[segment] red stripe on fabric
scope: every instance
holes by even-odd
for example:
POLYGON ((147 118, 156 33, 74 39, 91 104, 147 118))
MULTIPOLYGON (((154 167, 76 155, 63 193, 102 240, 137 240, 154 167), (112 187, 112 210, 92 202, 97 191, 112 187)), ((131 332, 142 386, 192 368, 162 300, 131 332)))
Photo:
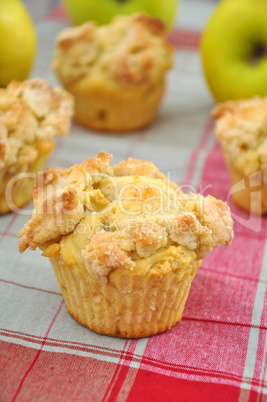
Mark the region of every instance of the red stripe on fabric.
POLYGON ((176 28, 170 33, 169 38, 170 41, 173 46, 177 48, 182 48, 190 50, 197 51, 199 48, 201 37, 201 32, 197 31, 190 30, 188 29, 176 28))
MULTIPOLYGON (((126 359, 127 365, 122 367, 120 371, 116 381, 113 386, 108 400, 111 402, 112 401, 116 401, 119 393, 122 387, 127 375, 129 371, 130 365, 132 358, 128 358, 126 359)), ((133 356, 138 340, 132 340, 129 347, 126 353, 133 356)))
POLYGON ((237 326, 249 328, 255 328, 263 330, 267 330, 267 328, 266 326, 256 325, 252 325, 250 324, 227 321, 219 320, 207 319, 192 317, 187 317, 185 314, 182 319, 184 320, 191 321, 203 322, 226 325, 233 326, 237 326))
POLYGON ((207 121, 205 128, 201 137, 199 145, 191 154, 189 163, 186 176, 184 180, 183 185, 187 185, 191 183, 196 166, 197 160, 199 153, 205 146, 212 133, 213 129, 213 124, 209 118, 208 123, 207 121))
POLYGON ((259 240, 264 240, 266 237, 262 232, 258 233, 252 233, 248 232, 238 233, 237 231, 235 232, 239 234, 238 235, 238 236, 243 237, 246 239, 251 239, 251 237, 252 237, 256 238, 255 237, 259 240))
POLYGON ((40 345, 41 344, 42 344, 43 337, 40 339, 32 337, 25 336, 16 334, 13 334, 7 331, 4 331, 0 330, 0 335, 7 336, 9 337, 7 338, 13 338, 23 340, 27 342, 28 342, 40 345))
MULTIPOLYGON (((259 338, 257 350, 256 354, 256 358, 253 376, 253 380, 260 378, 260 395, 262 396, 264 390, 263 390, 265 382, 265 378, 267 361, 267 348, 266 351, 265 356, 264 355, 264 351, 266 344, 266 331, 263 331, 261 327, 260 329, 259 338), (262 377, 261 374, 262 370, 263 372, 262 377), (264 362, 264 356, 265 360, 264 362)), ((267 302, 267 293, 265 293, 264 305, 261 318, 261 324, 267 323, 267 314, 266 310, 267 302)))
MULTIPOLYGON (((106 381, 110 378, 114 371, 114 365, 107 362, 100 362, 95 359, 61 353, 56 354, 52 352, 43 351, 39 358, 34 371, 24 390, 20 395, 20 400, 30 400, 31 395, 38 395, 39 399, 45 399, 50 394, 57 400, 75 399, 79 396, 80 400, 99 400, 99 394, 105 386, 106 381), (101 383, 95 375, 95 372, 102 372, 101 383), (79 394, 76 393, 79 389, 79 394)), ((6 400, 9 399, 10 392, 21 375, 21 369, 34 357, 32 350, 23 346, 2 342, 1 345, 1 350, 4 354, 4 362, 3 371, 9 388, 6 392, 6 400), (22 364, 15 359, 24 359, 22 364)), ((165 383, 160 380, 164 375, 146 372, 145 370, 141 370, 141 374, 145 373, 150 380, 144 386, 143 392, 144 398, 148 394, 154 397, 153 391, 148 392, 152 382, 158 383, 163 386, 159 391, 158 398, 150 400, 184 400, 179 398, 180 382, 185 383, 189 387, 188 391, 189 395, 191 390, 190 385, 195 388, 195 384, 202 384, 205 388, 205 384, 192 381, 189 382, 181 379, 176 379, 168 376, 169 386, 173 383, 176 387, 176 397, 171 399, 163 398, 169 394, 163 392, 165 383)), ((134 396, 131 390, 130 396, 132 401, 134 396)), ((211 386, 216 386, 216 384, 211 384, 211 386)), ((141 398, 136 400, 146 400, 141 398)), ((138 370, 133 368, 130 370, 138 370)), ((136 393, 137 397, 140 393, 136 393)), ((140 377, 138 381, 140 384, 140 377)), ((199 399, 194 400, 199 401, 199 399)))
MULTIPOLYGON (((136 362, 141 362, 142 356, 133 353, 128 351, 120 352, 113 349, 102 347, 97 346, 90 344, 86 344, 74 342, 70 342, 62 340, 59 340, 47 337, 46 344, 50 346, 63 347, 68 347, 71 349, 90 352, 108 356, 115 357, 123 356, 123 360, 127 362, 135 361, 136 362), (114 355, 103 352, 108 351, 112 352, 117 353, 117 356, 114 353, 114 355), (100 349, 97 351, 91 350, 90 348, 100 349), (84 346, 83 348, 80 346, 84 346)), ((44 337, 40 337, 20 332, 1 329, 0 330, 4 336, 6 333, 11 337, 13 336, 19 339, 24 339, 30 342, 34 341, 34 343, 42 343, 44 337)), ((191 368, 187 366, 161 362, 162 361, 154 359, 147 357, 143 357, 144 360, 148 365, 150 362, 160 364, 164 367, 176 367, 191 368)), ((203 369, 203 371, 210 373, 216 373, 218 371, 207 370, 203 369)), ((136 340, 132 342, 138 342, 136 340)), ((219 373, 223 372, 218 372, 219 373)))
MULTIPOLYGON (((76 342, 71 342, 69 341, 52 338, 47 337, 47 341, 48 343, 49 341, 52 346, 52 342, 54 342, 53 345, 57 346, 59 343, 59 346, 65 347, 67 346, 71 348, 69 349, 76 349, 79 347, 84 346, 84 349, 80 349, 82 350, 86 350, 86 348, 93 348, 100 351, 102 355, 104 351, 109 352, 113 352, 112 358, 113 357, 119 357, 123 351, 101 346, 76 342)), ((0 329, 5 336, 5 333, 9 334, 13 334, 18 337, 21 336, 30 341, 31 341, 31 338, 43 340, 45 338, 43 337, 37 336, 30 334, 22 332, 9 330, 1 328, 0 329)), ((129 352, 123 352, 123 356, 125 357, 125 355, 129 352)), ((141 358, 141 356, 135 355, 139 358, 141 358)))
POLYGON ((18 384, 25 372, 25 367, 28 367, 31 363, 36 353, 36 350, 9 342, 5 342, 0 340, 0 358, 1 362, 0 367, 0 398, 1 402, 11 401, 12 396, 14 393, 14 389, 16 389, 18 384))
MULTIPOLYGON (((142 358, 142 363, 155 367, 160 367, 165 369, 165 370, 182 373, 188 373, 197 375, 202 376, 218 377, 220 379, 224 379, 237 380, 239 383, 243 379, 248 382, 252 381, 252 379, 247 377, 243 377, 239 375, 235 374, 227 373, 222 371, 214 370, 210 369, 210 370, 199 367, 188 366, 180 364, 176 364, 165 362, 148 357, 139 357, 142 358)), ((259 380, 255 380, 255 385, 259 385, 259 380)), ((125 356, 124 360, 127 360, 129 357, 125 356)))
POLYGON ((47 16, 47 19, 52 20, 69 20, 63 4, 59 4, 61 5, 57 5, 47 16))
MULTIPOLYGON (((114 358, 116 359, 120 357, 119 351, 118 353, 109 353, 108 351, 98 350, 92 346, 92 349, 88 346, 82 347, 83 346, 78 346, 68 345, 62 341, 55 342, 51 341, 50 341, 48 337, 45 342, 45 345, 50 347, 68 349, 70 350, 88 353, 103 356, 109 358, 114 358)), ((8 337, 10 338, 14 338, 26 341, 34 344, 38 344, 39 346, 43 342, 37 339, 36 339, 24 337, 20 335, 15 335, 9 334, 8 337)), ((133 360, 132 355, 131 358, 127 358, 127 360, 133 360)), ((2 332, 3 336, 8 336, 3 332, 2 332)), ((139 362, 140 360, 142 358, 139 358, 139 362)))
MULTIPOLYGON (((236 375, 214 370, 210 370, 175 364, 164 362, 154 359, 146 357, 139 356, 127 351, 120 354, 123 358, 124 362, 123 364, 127 363, 127 367, 129 368, 132 361, 140 363, 142 359, 142 364, 150 365, 151 367, 164 369, 170 371, 178 373, 192 374, 197 375, 204 377, 213 377, 221 379, 236 381, 241 381, 242 379, 247 382, 251 383, 256 386, 260 386, 260 382, 256 380, 254 381, 250 378, 248 378, 236 375)), ((56 340, 56 343, 51 342, 50 338, 46 337, 45 345, 53 347, 59 347, 73 349, 73 350, 82 351, 88 352, 94 354, 101 354, 101 356, 113 357, 117 358, 119 357, 119 351, 116 356, 106 352, 105 352, 100 349, 108 349, 99 347, 100 350, 98 351, 88 348, 90 347, 94 348, 94 345, 84 345, 87 347, 79 347, 67 344, 70 342, 66 342, 61 340, 56 340)), ((35 341, 34 336, 30 336, 27 340, 27 337, 19 336, 14 335, 14 337, 28 341, 33 343, 42 344, 42 340, 45 338, 36 337, 35 341)), ((119 383, 123 384, 127 372, 123 370, 119 383)), ((117 383, 116 385, 116 390, 120 391, 120 387, 117 388, 117 383)), ((267 385, 263 380, 262 385, 267 385)), ((10 338, 13 336, 9 334, 10 338)), ((3 332, 4 336, 6 334, 3 332)))
POLYGON ((206 124, 204 132, 201 138, 200 144, 199 145, 199 149, 204 149, 207 144, 208 141, 210 137, 213 132, 214 128, 214 124, 213 120, 209 119, 208 123, 206 124))
MULTIPOLYGON (((152 367, 161 369, 165 370, 169 372, 178 373, 189 375, 196 375, 202 377, 204 381, 208 378, 215 378, 219 380, 226 380, 235 381, 240 383, 242 379, 249 383, 252 381, 251 378, 243 377, 239 375, 228 373, 222 371, 202 369, 201 367, 197 367, 187 366, 176 364, 176 365, 169 363, 156 362, 155 359, 143 357, 142 362, 143 366, 147 365, 152 367)), ((260 381, 255 381, 254 384, 258 386, 260 381)), ((154 373, 156 370, 148 371, 154 373)))
MULTIPOLYGON (((259 388, 260 386, 260 401, 263 401, 266 396, 266 392, 265 379, 264 381, 266 374, 267 363, 266 359, 267 357, 267 353, 266 351, 265 358, 263 373, 262 378, 260 381, 259 388)), ((265 337, 266 339, 266 335, 265 333, 265 337)), ((254 377, 255 379, 255 376, 254 377)))
POLYGON ((109 402, 117 401, 117 397, 121 389, 129 371, 130 366, 122 366, 117 379, 114 385, 113 386, 112 390, 108 399, 109 402))
MULTIPOLYGON (((31 401, 36 399, 42 401, 46 401, 50 400, 55 401, 97 401, 101 400, 107 385, 115 370, 115 365, 106 361, 100 361, 94 358, 79 356, 72 354, 48 352, 43 349, 33 369, 25 382, 17 400, 22 401, 31 401), (96 373, 100 373, 99 377, 96 373)), ((1 361, 0 369, 1 385, 6 385, 1 388, 0 401, 10 401, 13 394, 25 371, 25 366, 28 367, 36 355, 36 350, 19 345, 0 341, 1 361)))
POLYGON ((259 398, 259 397, 258 393, 256 393, 253 391, 252 390, 249 394, 248 402, 261 402, 259 398))
POLYGON ((17 239, 18 239, 18 238, 17 234, 11 233, 9 232, 7 233, 0 231, 0 236, 3 236, 5 233, 5 236, 8 236, 13 237, 17 239))
MULTIPOLYGON (((93 345, 88 345, 80 346, 69 344, 62 340, 56 340, 52 341, 50 338, 46 338, 45 343, 46 346, 58 348, 67 348, 70 350, 79 351, 108 357, 113 358, 118 358, 121 356, 121 352, 117 351, 112 352, 112 350, 110 351, 105 348, 98 348, 93 345)), ((43 338, 24 335, 17 334, 13 334, 7 331, 0 331, 0 335, 7 336, 10 338, 20 339, 30 343, 37 344, 39 345, 43 343, 43 338)), ((127 360, 133 360, 133 356, 129 357, 131 358, 127 358, 127 360)), ((125 357, 124 353, 123 355, 124 359, 125 357)), ((140 356, 139 362, 141 358, 140 356)))
POLYGON ((14 214, 6 229, 2 234, 0 237, 0 246, 4 238, 9 232, 10 229, 13 225, 17 219, 19 215, 20 214, 14 214))
POLYGON ((267 351, 266 349, 265 360, 264 369, 262 379, 260 382, 261 391, 260 393, 263 401, 264 396, 266 396, 266 388, 264 391, 265 379, 267 367, 267 351))
POLYGON ((124 353, 128 344, 129 340, 126 340, 122 351, 120 355, 119 361, 116 366, 116 368, 113 375, 111 380, 107 388, 103 398, 102 401, 104 402, 107 397, 112 386, 114 381, 115 381, 116 377, 118 372, 121 367, 121 364, 124 358, 124 353))
POLYGON ((198 152, 197 150, 194 150, 191 155, 189 163, 189 165, 185 179, 183 183, 183 185, 187 185, 187 184, 191 183, 193 177, 193 173, 195 170, 197 160, 198 152))
MULTIPOLYGON (((61 340, 56 340, 52 338, 47 337, 46 344, 49 346, 63 347, 67 347, 70 349, 79 350, 88 352, 102 354, 100 355, 112 356, 112 353, 104 353, 103 349, 110 351, 112 351, 111 349, 102 347, 98 347, 99 352, 92 350, 88 350, 88 347, 94 347, 94 345, 90 345, 82 344, 75 343, 75 347, 69 342, 61 340), (84 348, 79 347, 79 345, 84 345, 84 348), (52 341, 57 342, 53 343, 52 341)), ((182 368, 186 370, 190 370, 192 368, 188 366, 174 364, 170 363, 164 363, 158 360, 144 356, 142 362, 146 364, 150 365, 154 367, 160 367, 166 369, 172 368, 172 371, 177 371, 176 368, 182 368)), ((132 361, 140 362, 143 356, 134 355, 130 351, 121 352, 121 354, 126 362, 134 360, 132 361)), ((217 373, 219 374, 219 377, 225 377, 225 372, 213 370, 207 370, 199 368, 198 371, 201 375, 204 373, 213 375, 217 373)), ((230 378, 242 378, 239 376, 235 375, 231 375, 230 378)), ((29 341, 31 341, 32 335, 31 335, 29 341)), ((116 350, 117 354, 120 353, 116 350)), ((14 332, 13 330, 8 332, 14 332)), ((119 357, 118 355, 113 357, 119 357)), ((40 338, 41 337, 35 337, 40 338)))
POLYGON ((2 328, 0 328, 0 331, 5 335, 4 333, 11 334, 20 335, 36 339, 40 339, 42 340, 44 339, 43 335, 41 338, 41 336, 37 336, 30 334, 22 332, 9 330, 2 328))
POLYGON ((46 290, 44 289, 33 287, 21 284, 15 282, 2 279, 0 279, 0 282, 2 282, 13 285, 28 289, 33 290, 35 290, 43 292, 50 294, 59 295, 57 296, 62 296, 62 294, 58 292, 46 290))
POLYGON ((228 276, 232 278, 238 278, 238 279, 262 283, 266 283, 267 281, 254 278, 252 278, 245 276, 239 275, 235 275, 226 271, 219 271, 215 269, 210 268, 205 266, 201 266, 200 269, 201 270, 217 274, 217 275, 228 276))
MULTIPOLYGON (((57 341, 57 343, 50 342, 50 338, 47 338, 45 344, 48 346, 63 347, 63 348, 67 347, 70 349, 88 352, 90 353, 101 354, 101 356, 118 357, 123 357, 123 359, 127 364, 128 367, 132 361, 141 363, 142 356, 135 355, 132 353, 127 351, 123 353, 117 353, 117 356, 113 356, 112 354, 106 353, 101 350, 97 351, 89 348, 90 346, 92 347, 95 345, 84 345, 88 347, 72 347, 72 345, 66 345, 66 341, 57 341)), ((185 370, 191 370, 193 367, 182 365, 169 363, 165 363, 158 360, 147 357, 143 357, 142 362, 148 365, 155 367, 160 367, 164 369, 174 371, 179 371, 180 367, 185 370)), ((44 338, 36 337, 36 341, 31 335, 27 340, 27 336, 13 335, 8 336, 28 341, 33 343, 42 344, 42 341, 44 338)), ((226 373, 222 372, 219 372, 215 370, 206 370, 201 368, 196 372, 206 375, 214 375, 218 374, 220 378, 226 373)), ((241 379, 242 377, 235 375, 231 375, 230 379, 241 379)), ((5 335, 4 331, 1 332, 5 335)))
POLYGON ((46 341, 46 339, 62 307, 64 303, 64 299, 63 298, 58 309, 47 331, 41 346, 37 353, 35 357, 27 371, 26 371, 12 400, 12 402, 14 402, 17 398, 28 375, 29 375, 31 371, 35 365, 41 353, 43 348, 46 341))
POLYGON ((211 383, 206 383, 194 381, 190 381, 181 379, 175 379, 162 374, 152 373, 140 369, 137 374, 134 385, 130 391, 127 400, 128 402, 133 401, 137 401, 148 402, 161 400, 164 401, 177 401, 190 402, 194 401, 201 402, 205 402, 209 401, 216 402, 237 402, 239 395, 239 388, 237 387, 211 383))

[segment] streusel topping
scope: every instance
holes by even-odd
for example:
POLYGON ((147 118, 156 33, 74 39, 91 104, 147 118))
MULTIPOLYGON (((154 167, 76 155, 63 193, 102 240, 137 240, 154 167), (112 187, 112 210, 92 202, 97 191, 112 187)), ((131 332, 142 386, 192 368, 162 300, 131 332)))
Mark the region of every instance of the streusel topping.
POLYGON ((42 79, 34 79, 21 83, 12 81, 6 89, 0 89, 0 169, 17 163, 22 165, 26 163, 30 163, 34 161, 38 154, 38 144, 47 142, 51 142, 56 135, 65 136, 69 129, 70 121, 73 111, 73 104, 72 97, 65 91, 59 88, 51 88, 46 81, 42 79))
POLYGON ((79 27, 67 28, 58 35, 53 66, 63 83, 69 85, 83 79, 96 82, 104 79, 123 85, 150 84, 160 79, 166 71, 171 68, 173 61, 173 50, 166 40, 166 31, 161 20, 140 14, 128 17, 118 17, 109 25, 98 27, 91 21, 79 27))
POLYGON ((142 161, 132 158, 110 168, 111 155, 101 152, 98 156, 84 161, 81 165, 75 165, 65 170, 57 168, 48 169, 39 175, 34 191, 34 214, 19 233, 19 248, 21 252, 25 251, 28 247, 33 250, 39 247, 44 251, 44 255, 51 257, 60 252, 65 253, 68 263, 74 258, 83 258, 85 265, 92 275, 105 276, 113 269, 120 267, 133 270, 137 261, 144 260, 143 269, 155 268, 162 258, 164 260, 159 269, 175 269, 181 264, 188 264, 192 259, 201 260, 213 249, 221 244, 229 245, 233 237, 233 223, 228 206, 224 203, 210 196, 205 198, 200 195, 185 194, 150 162, 142 161), (71 248, 77 250, 70 253, 71 248))
POLYGON ((216 134, 224 149, 227 161, 235 166, 240 171, 246 175, 251 174, 259 170, 263 171, 267 178, 267 97, 265 98, 257 98, 246 100, 226 102, 225 104, 220 104, 213 109, 212 116, 217 120, 216 125, 216 134))

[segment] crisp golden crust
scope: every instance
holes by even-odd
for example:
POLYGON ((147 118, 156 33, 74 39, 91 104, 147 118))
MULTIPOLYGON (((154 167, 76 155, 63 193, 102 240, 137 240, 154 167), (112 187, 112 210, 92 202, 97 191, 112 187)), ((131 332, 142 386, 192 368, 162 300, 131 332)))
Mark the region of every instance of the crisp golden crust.
POLYGON ((107 276, 113 269, 140 270, 153 269, 160 273, 181 267, 193 260, 201 260, 214 248, 221 244, 230 245, 233 235, 233 223, 229 209, 226 204, 210 196, 205 198, 196 194, 186 195, 179 189, 174 189, 168 185, 167 179, 151 162, 139 161, 132 158, 114 167, 108 166, 112 157, 102 151, 98 156, 65 170, 57 168, 49 169, 40 174, 34 190, 34 202, 35 210, 32 217, 19 234, 19 248, 22 253, 26 248, 35 249, 40 246, 46 256, 54 256, 48 252, 52 244, 59 243, 63 260, 66 252, 66 265, 74 258, 81 258, 92 276, 97 277, 107 276))
POLYGON ((151 85, 152 82, 158 82, 165 73, 172 65, 173 50, 166 40, 166 32, 163 24, 160 20, 139 14, 128 17, 117 17, 110 25, 98 27, 91 21, 79 27, 65 29, 58 35, 53 67, 64 85, 70 85, 79 80, 84 80, 92 82, 109 81, 122 86, 151 85))
POLYGON ((0 168, 4 168, 8 167, 16 173, 27 170, 25 166, 32 164, 39 155, 47 153, 53 148, 53 138, 57 135, 65 136, 69 130, 70 118, 73 112, 73 108, 72 97, 62 89, 50 87, 44 79, 35 79, 21 83, 17 82, 13 82, 4 90, 0 90, 0 168))
POLYGON ((227 162, 235 167, 241 173, 245 175, 249 175, 261 169, 267 181, 267 97, 265 98, 257 98, 246 100, 226 102, 225 104, 217 105, 212 112, 212 116, 217 120, 216 125, 216 135, 222 144, 227 162))
POLYGON ((113 167, 114 175, 119 177, 122 176, 130 176, 134 175, 139 176, 145 176, 154 179, 160 179, 170 187, 174 190, 179 190, 178 185, 172 181, 167 178, 153 163, 149 161, 139 160, 130 157, 128 160, 120 162, 119 164, 113 167))

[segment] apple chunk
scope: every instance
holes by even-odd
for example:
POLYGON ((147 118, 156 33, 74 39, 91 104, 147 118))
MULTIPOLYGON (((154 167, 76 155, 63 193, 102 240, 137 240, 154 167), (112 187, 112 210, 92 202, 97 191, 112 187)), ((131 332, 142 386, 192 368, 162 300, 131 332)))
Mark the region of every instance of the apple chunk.
POLYGON ((223 0, 215 9, 203 33, 201 44, 201 55, 203 68, 206 79, 211 92, 216 100, 221 102, 233 99, 249 98, 256 95, 263 96, 267 94, 267 0, 238 0, 234 1, 228 0, 223 0))

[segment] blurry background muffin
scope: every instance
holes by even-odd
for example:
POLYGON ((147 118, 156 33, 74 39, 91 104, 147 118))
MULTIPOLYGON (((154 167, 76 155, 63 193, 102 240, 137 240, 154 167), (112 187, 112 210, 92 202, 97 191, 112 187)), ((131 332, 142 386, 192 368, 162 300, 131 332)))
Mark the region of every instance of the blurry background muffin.
POLYGON ((34 79, 22 83, 13 81, 6 89, 0 90, 0 214, 22 207, 32 199, 32 188, 36 178, 36 174, 39 170, 43 169, 46 162, 55 145, 54 137, 58 135, 65 136, 69 129, 73 108, 72 97, 62 89, 50 87, 46 81, 42 79, 34 79))
POLYGON ((230 193, 236 204, 248 212, 259 214, 267 214, 267 97, 263 98, 256 97, 251 99, 236 101, 230 101, 223 104, 219 104, 213 109, 212 114, 213 118, 216 119, 216 135, 222 145, 225 159, 232 179, 232 188, 230 193))
POLYGON ((171 68, 173 61, 173 50, 166 40, 166 32, 162 21, 141 14, 128 17, 123 16, 115 19, 109 26, 97 27, 92 21, 79 27, 66 29, 59 34, 56 45, 53 67, 63 85, 75 98, 75 117, 77 121, 84 125, 97 130, 120 132, 132 131, 149 125, 155 119, 165 88, 165 74, 171 68))

